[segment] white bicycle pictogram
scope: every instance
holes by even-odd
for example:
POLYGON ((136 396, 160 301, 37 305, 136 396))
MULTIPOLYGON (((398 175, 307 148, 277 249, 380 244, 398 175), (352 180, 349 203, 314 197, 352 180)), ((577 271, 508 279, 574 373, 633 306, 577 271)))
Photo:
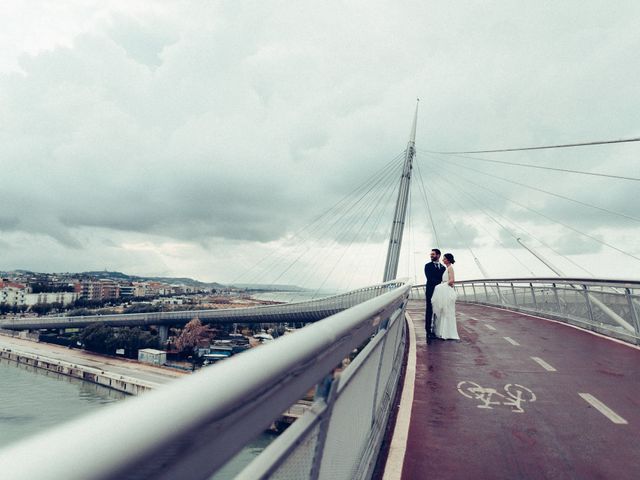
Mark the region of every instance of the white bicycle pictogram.
POLYGON ((494 405, 503 405, 512 407, 512 412, 519 413, 523 413, 522 404, 526 402, 532 402, 536 401, 536 395, 528 388, 518 384, 506 384, 503 388, 505 394, 501 393, 496 388, 483 387, 476 383, 471 381, 461 381, 457 387, 458 391, 464 396, 471 399, 479 400, 482 403, 476 407, 486 409, 492 409, 494 405))

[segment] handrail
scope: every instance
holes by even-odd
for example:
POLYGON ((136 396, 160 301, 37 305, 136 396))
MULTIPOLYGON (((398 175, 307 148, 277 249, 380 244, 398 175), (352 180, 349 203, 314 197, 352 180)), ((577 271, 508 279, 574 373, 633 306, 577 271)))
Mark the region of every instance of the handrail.
POLYGON ((3 474, 15 480, 41 478, 89 479, 172 478, 206 479, 249 441, 267 428, 271 422, 328 374, 348 355, 370 338, 404 307, 411 285, 406 281, 398 281, 392 290, 274 341, 231 358, 188 377, 177 380, 153 392, 120 403, 7 447, 0 451, 0 462, 3 474))
POLYGON ((543 278, 506 278, 457 281, 455 285, 460 301, 484 304, 531 313, 559 320, 633 343, 640 344, 640 281, 621 279, 590 279, 566 277, 547 277, 543 278))
POLYGON ((114 326, 155 325, 185 323, 197 316, 203 323, 215 322, 220 323, 266 323, 307 322, 319 320, 339 312, 398 285, 396 280, 385 283, 364 287, 345 293, 322 298, 282 304, 239 308, 223 309, 190 310, 178 311, 123 314, 21 318, 14 320, 0 320, 0 328, 11 329, 67 328, 83 327, 98 322, 114 326))
POLYGON ((495 284, 496 282, 503 283, 528 283, 532 282, 539 283, 570 283, 589 284, 605 286, 611 286, 621 288, 628 286, 631 288, 640 288, 640 280, 614 279, 602 279, 573 277, 519 277, 515 278, 497 278, 462 280, 457 280, 456 283, 491 283, 495 284))

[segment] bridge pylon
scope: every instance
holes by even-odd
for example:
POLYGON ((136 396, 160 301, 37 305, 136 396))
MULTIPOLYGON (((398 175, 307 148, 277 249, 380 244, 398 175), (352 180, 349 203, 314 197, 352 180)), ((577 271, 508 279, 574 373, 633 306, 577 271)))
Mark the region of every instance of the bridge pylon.
POLYGON ((383 282, 387 282, 396 278, 402 241, 409 195, 413 159, 415 155, 415 138, 419 100, 418 98, 417 102, 410 136, 406 150, 404 164, 401 179, 394 215, 385 266, 383 282))

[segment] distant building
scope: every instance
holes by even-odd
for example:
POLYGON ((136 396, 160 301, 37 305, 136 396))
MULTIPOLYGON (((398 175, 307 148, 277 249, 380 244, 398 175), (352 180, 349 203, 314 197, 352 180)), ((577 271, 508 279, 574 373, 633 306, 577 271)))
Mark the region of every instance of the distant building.
POLYGON ((132 284, 121 284, 119 285, 120 291, 120 297, 125 298, 130 298, 135 296, 135 286, 132 284))
POLYGON ((69 305, 76 301, 80 295, 79 293, 71 292, 50 292, 46 293, 29 293, 25 295, 25 305, 32 306, 38 304, 46 304, 59 303, 64 306, 69 305))
POLYGON ((102 279, 98 281, 92 280, 83 280, 79 285, 75 287, 75 290, 80 292, 81 298, 88 300, 95 300, 99 301, 116 299, 120 297, 120 286, 116 281, 108 279, 102 279))
POLYGON ((146 348, 148 349, 140 349, 138 352, 138 361, 155 365, 162 365, 166 363, 166 352, 154 349, 146 348))
POLYGON ((90 280, 85 280, 80 283, 80 288, 81 298, 88 300, 102 300, 102 287, 101 283, 96 281, 90 280))
POLYGON ((11 282, 4 282, 0 282, 0 302, 12 306, 20 306, 26 304, 26 296, 29 291, 25 285, 11 282))
POLYGON ((101 289, 101 300, 108 300, 115 299, 120 297, 120 287, 118 283, 112 280, 106 279, 100 279, 101 289))

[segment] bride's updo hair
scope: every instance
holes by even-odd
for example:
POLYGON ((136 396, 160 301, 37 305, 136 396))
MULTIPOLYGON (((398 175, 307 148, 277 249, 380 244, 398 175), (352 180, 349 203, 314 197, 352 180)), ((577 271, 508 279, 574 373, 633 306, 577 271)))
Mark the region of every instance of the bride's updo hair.
POLYGON ((453 263, 454 265, 455 261, 453 254, 449 253, 445 253, 444 256, 452 265, 453 263))

